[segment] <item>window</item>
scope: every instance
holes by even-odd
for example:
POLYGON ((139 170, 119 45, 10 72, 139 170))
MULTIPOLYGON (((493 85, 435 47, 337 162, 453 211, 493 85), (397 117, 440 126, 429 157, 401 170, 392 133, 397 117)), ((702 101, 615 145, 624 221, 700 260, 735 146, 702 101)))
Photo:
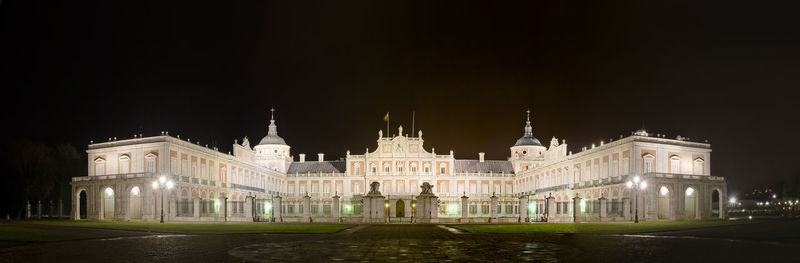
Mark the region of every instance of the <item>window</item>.
POLYGON ((375 165, 373 165, 375 164, 371 165, 371 172, 372 174, 376 174, 377 173, 377 169, 375 165))
POLYGON ((105 173, 105 160, 102 158, 98 158, 96 159, 95 160, 95 175, 104 175, 105 173))
POLYGON ((416 173, 416 166, 411 165, 413 166, 411 166, 411 171, 412 173, 416 173))
POLYGON ((494 184, 494 193, 499 194, 501 194, 501 186, 498 184, 494 184))
POLYGON ((156 157, 158 157, 154 154, 150 153, 145 157, 146 161, 146 172, 151 173, 157 172, 156 171, 156 157))
POLYGON ((680 172, 680 158, 677 156, 673 156, 671 157, 670 158, 670 173, 679 174, 680 172))
POLYGON ((327 183, 323 185, 323 193, 329 194, 330 192, 330 185, 331 184, 327 183))
POLYGON ((446 174, 446 164, 444 163, 443 162, 440 166, 440 174, 446 174))
POLYGON ((121 174, 125 174, 130 173, 130 157, 126 155, 123 155, 119 157, 119 173, 121 174))
POLYGON ((464 191, 464 184, 458 184, 457 188, 458 192, 458 194, 464 193, 465 189, 464 191))
POLYGON ((654 168, 654 156, 650 154, 647 154, 643 156, 644 165, 643 168, 643 173, 649 173, 653 172, 654 168))
POLYGON ((342 186, 342 184, 340 183, 336 183, 336 193, 340 193, 339 194, 343 193, 342 186))
POLYGON ((178 174, 178 161, 176 157, 171 157, 170 162, 170 168, 171 174, 178 174))
POLYGON ((427 173, 430 173, 430 167, 426 166, 424 167, 424 171, 427 175, 427 173))
POLYGON ((354 190, 353 192, 357 194, 360 194, 362 192, 360 188, 361 188, 360 185, 361 184, 355 184, 354 186, 354 190))
POLYGON ((390 167, 388 166, 386 166, 384 170, 384 172, 388 174, 389 172, 390 174, 390 167))
POLYGON ((403 167, 402 166, 398 166, 398 172, 401 173, 403 172, 403 167))
POLYGON ((623 158, 623 161, 622 174, 626 174, 625 175, 629 174, 630 161, 629 158, 625 157, 627 158, 623 158))
POLYGON ((612 176, 616 177, 619 176, 619 162, 618 160, 614 160, 612 166, 612 176))
POLYGON ((704 160, 700 158, 698 158, 694 160, 694 174, 699 175, 705 174, 704 173, 704 160))
POLYGON ((489 185, 487 184, 482 184, 482 193, 484 194, 488 194, 489 192, 489 185))
POLYGON ((193 162, 191 168, 191 177, 197 177, 197 170, 196 163, 193 162))
POLYGON ((301 194, 305 194, 307 192, 306 189, 306 185, 304 184, 300 184, 299 189, 299 193, 301 194))
POLYGON ((477 186, 478 185, 474 184, 471 183, 469 187, 470 187, 470 193, 477 193, 477 186))

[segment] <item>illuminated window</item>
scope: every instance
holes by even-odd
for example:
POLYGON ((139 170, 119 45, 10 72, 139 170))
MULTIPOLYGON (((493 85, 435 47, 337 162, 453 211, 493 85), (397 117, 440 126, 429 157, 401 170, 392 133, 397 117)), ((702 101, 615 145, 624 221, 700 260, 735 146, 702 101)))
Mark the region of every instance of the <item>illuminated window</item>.
POLYGON ((678 174, 681 172, 680 169, 680 158, 677 156, 673 156, 671 157, 670 158, 670 173, 673 173, 678 174))
POLYGON ((130 157, 126 155, 123 155, 119 157, 119 173, 121 174, 125 174, 130 173, 130 157))
POLYGON ((105 160, 102 158, 98 158, 96 159, 95 160, 95 175, 104 175, 105 173, 105 160))
POLYGON ((653 172, 654 168, 654 156, 650 154, 645 154, 643 157, 644 166, 643 167, 643 173, 649 173, 653 172))
POLYGON ((698 158, 694 160, 694 174, 699 175, 705 174, 704 173, 704 161, 702 158, 698 158))
POLYGON ((156 157, 158 157, 154 154, 151 153, 146 156, 145 155, 146 163, 146 172, 151 173, 157 172, 156 171, 156 157))

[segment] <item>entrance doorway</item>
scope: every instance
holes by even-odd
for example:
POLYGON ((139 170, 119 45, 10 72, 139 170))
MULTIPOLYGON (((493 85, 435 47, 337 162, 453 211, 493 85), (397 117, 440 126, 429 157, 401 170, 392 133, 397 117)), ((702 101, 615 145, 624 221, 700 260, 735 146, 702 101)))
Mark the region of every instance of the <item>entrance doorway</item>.
POLYGON ((396 203, 396 217, 405 217, 405 205, 403 200, 398 200, 396 203))

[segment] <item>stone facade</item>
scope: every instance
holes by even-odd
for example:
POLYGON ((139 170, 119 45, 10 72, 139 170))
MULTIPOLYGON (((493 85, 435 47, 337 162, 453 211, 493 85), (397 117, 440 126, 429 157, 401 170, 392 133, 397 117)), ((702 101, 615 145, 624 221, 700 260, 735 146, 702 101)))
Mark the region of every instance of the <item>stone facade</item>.
POLYGON ((199 143, 163 132, 158 136, 94 143, 88 146, 88 176, 73 178, 73 219, 128 221, 159 221, 163 207, 165 221, 370 222, 451 222, 520 222, 631 221, 637 212, 641 221, 699 220, 724 217, 724 205, 727 192, 725 178, 711 175, 710 164, 711 145, 680 137, 669 139, 640 130, 627 137, 602 142, 575 154, 568 151, 566 142, 553 138, 547 148, 534 136, 530 118, 526 122, 523 136, 511 148, 508 160, 485 160, 482 152, 477 159, 455 159, 453 151, 438 155, 433 147, 426 149, 421 130, 408 136, 400 125, 395 136, 378 132, 376 148, 359 155, 347 152, 342 160, 326 160, 321 152, 314 161, 307 161, 303 153, 297 160, 291 155, 290 147, 277 133, 274 116, 270 121, 267 135, 253 148, 247 138, 234 144, 232 153, 222 153, 199 143), (628 187, 626 183, 636 176, 646 187, 628 187), (159 179, 172 184, 170 189, 159 179))

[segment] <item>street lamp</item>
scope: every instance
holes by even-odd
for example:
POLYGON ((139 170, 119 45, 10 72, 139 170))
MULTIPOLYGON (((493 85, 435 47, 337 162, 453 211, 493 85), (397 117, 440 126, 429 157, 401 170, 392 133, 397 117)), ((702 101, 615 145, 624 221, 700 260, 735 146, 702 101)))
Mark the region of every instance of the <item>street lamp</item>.
POLYGON ((174 185, 174 184, 171 180, 169 181, 163 176, 161 176, 157 181, 153 181, 152 185, 154 189, 161 189, 161 214, 160 223, 164 223, 164 188, 168 189, 172 189, 174 185))
POLYGON ((627 185, 628 188, 633 188, 632 191, 635 202, 634 207, 635 205, 635 219, 634 223, 638 223, 639 222, 638 213, 638 201, 637 194, 640 188, 641 189, 645 189, 646 187, 646 182, 642 181, 641 180, 639 176, 635 176, 632 181, 627 181, 626 185, 627 185))

